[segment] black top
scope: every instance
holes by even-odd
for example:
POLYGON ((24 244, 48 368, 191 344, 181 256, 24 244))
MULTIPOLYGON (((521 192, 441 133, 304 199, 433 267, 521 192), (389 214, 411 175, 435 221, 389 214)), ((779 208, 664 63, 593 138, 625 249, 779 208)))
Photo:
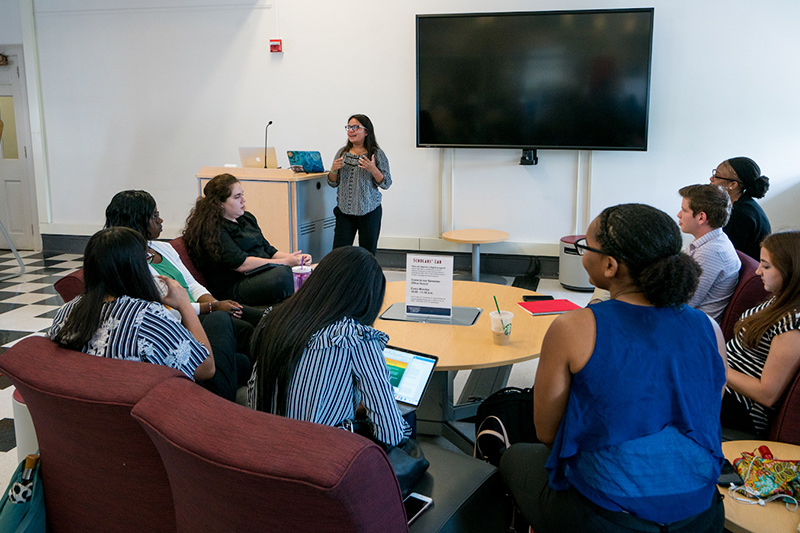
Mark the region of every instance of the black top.
POLYGON ((246 212, 234 222, 226 219, 222 222, 220 234, 220 261, 206 260, 203 265, 203 271, 208 282, 208 287, 213 294, 224 293, 245 276, 234 270, 241 266, 249 256, 271 259, 278 250, 269 243, 263 235, 255 217, 250 212, 246 212))
POLYGON ((723 229, 736 249, 748 255, 760 262, 760 242, 771 233, 771 227, 768 218, 757 202, 752 197, 744 195, 734 202, 731 215, 727 225, 723 229))

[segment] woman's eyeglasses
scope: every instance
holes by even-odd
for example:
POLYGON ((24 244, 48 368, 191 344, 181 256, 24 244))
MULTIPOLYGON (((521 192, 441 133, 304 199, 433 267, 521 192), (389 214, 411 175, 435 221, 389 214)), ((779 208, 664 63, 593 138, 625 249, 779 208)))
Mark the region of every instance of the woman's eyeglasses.
POLYGON ((151 219, 156 219, 160 218, 160 214, 158 210, 157 210, 151 215, 151 219))
POLYGON ((585 255, 586 251, 590 251, 602 254, 607 255, 606 252, 596 248, 591 247, 586 244, 587 241, 585 237, 574 242, 574 246, 576 253, 580 256, 585 255))
POLYGON ((712 178, 727 181, 739 183, 739 180, 724 177, 718 174, 717 169, 713 169, 712 172, 712 178))
POLYGON ((348 131, 357 132, 358 130, 362 128, 366 130, 367 129, 363 126, 359 125, 346 125, 344 130, 348 131))

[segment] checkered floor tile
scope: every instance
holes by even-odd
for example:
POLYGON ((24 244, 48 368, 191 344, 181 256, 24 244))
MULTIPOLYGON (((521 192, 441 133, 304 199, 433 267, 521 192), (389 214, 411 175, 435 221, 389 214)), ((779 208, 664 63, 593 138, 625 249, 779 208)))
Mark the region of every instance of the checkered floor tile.
MULTIPOLYGON (((81 256, 74 254, 44 254, 40 252, 18 252, 24 264, 24 274, 15 256, 9 250, 0 250, 0 355, 24 337, 35 335, 42 335, 51 325, 54 314, 64 302, 57 294, 53 285, 59 278, 81 266, 81 256)), ((0 375, 0 484, 5 484, 17 466, 16 441, 14 429, 11 398, 14 388, 6 377, 0 375)))

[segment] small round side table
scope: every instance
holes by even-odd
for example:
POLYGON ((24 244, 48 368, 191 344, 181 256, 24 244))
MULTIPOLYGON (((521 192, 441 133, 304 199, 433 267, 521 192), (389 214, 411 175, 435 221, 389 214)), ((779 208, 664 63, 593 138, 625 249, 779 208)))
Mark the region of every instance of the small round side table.
POLYGON ((472 244, 472 279, 477 282, 480 281, 480 245, 506 241, 509 237, 509 233, 500 230, 482 229, 465 229, 461 230, 454 230, 448 231, 442 234, 443 239, 450 242, 472 244))

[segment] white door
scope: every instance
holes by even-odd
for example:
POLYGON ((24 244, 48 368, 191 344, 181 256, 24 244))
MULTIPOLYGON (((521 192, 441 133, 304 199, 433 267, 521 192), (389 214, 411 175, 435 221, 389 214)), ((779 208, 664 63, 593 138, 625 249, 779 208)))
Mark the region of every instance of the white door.
MULTIPOLYGON (((8 65, 0 66, 0 119, 3 123, 2 137, 0 139, 0 219, 16 248, 24 250, 33 250, 37 240, 34 219, 33 168, 31 154, 31 141, 27 100, 24 91, 24 74, 19 47, 0 47, 0 53, 8 56, 8 65)), ((0 233, 0 249, 8 248, 8 244, 0 233)))

